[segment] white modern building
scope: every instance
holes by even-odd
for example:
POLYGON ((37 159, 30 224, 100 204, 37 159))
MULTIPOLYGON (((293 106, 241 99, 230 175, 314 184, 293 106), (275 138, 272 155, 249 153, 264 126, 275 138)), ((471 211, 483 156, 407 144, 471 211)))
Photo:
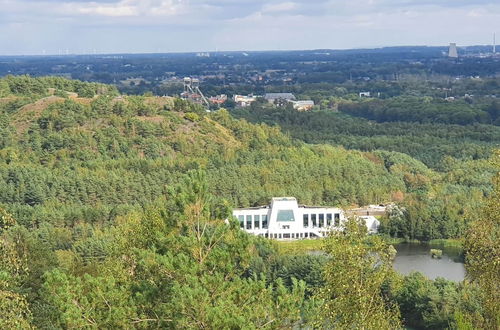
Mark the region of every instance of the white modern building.
MULTIPOLYGON (((346 217, 342 209, 334 207, 322 207, 299 205, 295 197, 278 197, 272 199, 271 204, 265 206, 235 209, 233 211, 233 216, 240 222, 240 228, 252 234, 268 238, 290 240, 296 239, 319 238, 327 236, 328 232, 335 230, 342 230, 346 217)), ((359 216, 365 223, 369 233, 377 233, 380 222, 373 216, 359 216)))
MULTIPOLYGON (((342 209, 334 207, 316 207, 299 205, 295 197, 279 197, 277 198, 272 198, 271 204, 266 206, 235 209, 233 211, 233 216, 240 222, 240 227, 249 233, 269 238, 278 239, 293 239, 316 238, 325 237, 331 230, 342 230, 343 224, 346 220, 345 214, 342 209)), ((364 216, 362 217, 367 225, 369 232, 376 232, 379 224, 378 220, 372 216, 364 216)))

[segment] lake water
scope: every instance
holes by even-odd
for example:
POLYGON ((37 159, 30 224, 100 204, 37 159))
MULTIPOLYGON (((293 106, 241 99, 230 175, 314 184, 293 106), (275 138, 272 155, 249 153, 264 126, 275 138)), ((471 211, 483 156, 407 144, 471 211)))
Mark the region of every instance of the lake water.
POLYGON ((406 275, 412 272, 417 271, 423 274, 430 279, 434 279, 438 277, 442 277, 449 280, 459 282, 465 278, 466 272, 463 262, 460 249, 431 246, 424 243, 402 243, 394 246, 397 251, 393 266, 395 270, 402 274, 406 275), (442 250, 443 254, 441 259, 436 259, 431 257, 430 252, 430 248, 437 248, 442 250))

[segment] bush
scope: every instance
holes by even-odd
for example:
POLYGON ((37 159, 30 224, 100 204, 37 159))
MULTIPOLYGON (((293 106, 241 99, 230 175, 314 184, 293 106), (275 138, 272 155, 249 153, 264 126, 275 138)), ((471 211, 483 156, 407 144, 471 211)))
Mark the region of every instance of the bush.
POLYGON ((191 112, 190 113, 186 113, 185 116, 186 119, 192 122, 196 122, 200 120, 200 116, 198 114, 191 112))

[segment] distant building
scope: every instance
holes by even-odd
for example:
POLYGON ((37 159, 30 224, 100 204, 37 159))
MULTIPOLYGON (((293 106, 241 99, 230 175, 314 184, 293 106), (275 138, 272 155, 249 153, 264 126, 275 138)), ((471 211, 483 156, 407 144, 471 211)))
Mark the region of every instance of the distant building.
POLYGON ((371 97, 371 93, 369 91, 367 92, 360 92, 359 95, 360 99, 362 97, 371 97))
POLYGON ((293 105, 294 109, 298 110, 299 111, 307 111, 311 110, 314 106, 314 101, 310 100, 300 100, 298 101, 290 101, 293 105))
POLYGON ((293 101, 296 100, 294 94, 290 93, 266 93, 264 96, 264 97, 269 103, 273 103, 273 105, 277 101, 281 103, 285 103, 289 101, 293 101))
POLYGON ((233 98, 234 101, 238 106, 243 107, 249 106, 251 103, 256 101, 257 97, 253 95, 246 95, 248 96, 242 95, 234 95, 233 98))
POLYGON ((448 57, 453 58, 458 58, 458 53, 456 43, 450 43, 449 48, 448 57))
POLYGON ((223 94, 222 94, 220 95, 219 95, 212 97, 209 98, 209 102, 213 104, 220 105, 226 102, 227 100, 227 95, 223 94))
MULTIPOLYGON (((343 225, 346 220, 344 213, 341 209, 336 207, 310 206, 299 205, 295 197, 279 197, 277 198, 272 198, 271 204, 266 206, 236 209, 233 210, 233 216, 238 219, 241 228, 249 233, 267 238, 280 239, 297 239, 318 238, 327 236, 330 231, 335 230, 343 230, 343 225)), ((379 224, 378 220, 372 216, 361 216, 360 219, 364 220, 370 233, 377 232, 379 224)))

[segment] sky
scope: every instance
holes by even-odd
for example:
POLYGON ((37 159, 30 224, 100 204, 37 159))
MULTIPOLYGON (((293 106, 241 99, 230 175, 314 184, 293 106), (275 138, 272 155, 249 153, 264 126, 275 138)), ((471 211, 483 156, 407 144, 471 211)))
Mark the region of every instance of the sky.
POLYGON ((280 50, 369 48, 404 45, 445 45, 455 41, 459 46, 492 44, 493 35, 496 31, 500 42, 500 0, 266 0, 18 0, 0 0, 0 55, 123 53, 152 53, 245 50, 280 50))

